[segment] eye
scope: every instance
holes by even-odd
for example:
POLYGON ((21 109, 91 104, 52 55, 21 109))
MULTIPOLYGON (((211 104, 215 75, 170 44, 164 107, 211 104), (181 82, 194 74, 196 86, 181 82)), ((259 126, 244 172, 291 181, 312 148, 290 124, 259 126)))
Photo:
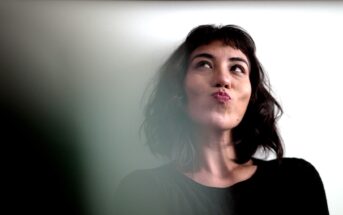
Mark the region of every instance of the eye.
POLYGON ((200 68, 201 70, 201 68, 206 69, 212 69, 212 66, 210 62, 206 61, 201 61, 197 62, 195 66, 196 68, 200 68))
POLYGON ((235 73, 241 74, 245 74, 246 72, 244 67, 238 64, 236 64, 232 66, 230 70, 231 71, 235 73))

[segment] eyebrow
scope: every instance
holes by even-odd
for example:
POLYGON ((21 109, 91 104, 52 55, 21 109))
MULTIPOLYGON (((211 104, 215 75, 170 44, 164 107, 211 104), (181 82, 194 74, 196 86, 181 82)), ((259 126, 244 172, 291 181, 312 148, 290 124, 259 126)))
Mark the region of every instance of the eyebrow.
POLYGON ((213 59, 215 57, 213 55, 206 53, 200 53, 196 55, 191 58, 191 62, 192 61, 196 58, 201 57, 213 59))
MULTIPOLYGON (((200 53, 196 55, 191 58, 191 62, 192 61, 196 58, 201 57, 212 59, 214 59, 214 56, 210 54, 206 53, 200 53)), ((237 61, 245 63, 248 67, 250 67, 249 63, 244 59, 240 57, 232 57, 228 59, 231 61, 237 61)))
POLYGON ((239 61, 245 63, 249 68, 249 63, 244 59, 239 57, 232 57, 228 59, 231 61, 239 61))

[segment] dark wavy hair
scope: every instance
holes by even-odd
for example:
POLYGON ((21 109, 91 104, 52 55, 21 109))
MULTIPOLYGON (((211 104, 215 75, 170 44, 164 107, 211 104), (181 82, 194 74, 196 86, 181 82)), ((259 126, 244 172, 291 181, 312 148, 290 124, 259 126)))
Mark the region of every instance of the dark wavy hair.
POLYGON ((252 91, 251 97, 245 114, 241 122, 232 131, 232 135, 235 146, 237 163, 244 163, 253 157, 253 156, 260 147, 265 152, 273 151, 278 159, 282 158, 283 154, 283 145, 276 124, 277 119, 282 115, 282 108, 276 100, 270 93, 271 89, 265 73, 255 53, 257 49, 252 38, 245 30, 238 26, 234 25, 217 26, 213 25, 201 25, 191 30, 186 39, 173 53, 167 60, 160 69, 151 95, 146 106, 145 113, 145 119, 142 125, 146 136, 147 143, 153 153, 156 154, 166 156, 186 167, 196 161, 197 156, 196 147, 192 141, 191 126, 191 122, 184 108, 186 100, 184 88, 184 81, 189 61, 190 54, 198 47, 218 40, 223 42, 224 44, 240 50, 246 55, 251 65, 250 80, 252 91))

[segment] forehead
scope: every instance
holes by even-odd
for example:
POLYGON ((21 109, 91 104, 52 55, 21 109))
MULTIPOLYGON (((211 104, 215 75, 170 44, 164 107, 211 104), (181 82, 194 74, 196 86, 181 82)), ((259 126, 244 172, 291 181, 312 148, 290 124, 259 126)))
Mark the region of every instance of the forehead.
POLYGON ((208 44, 202 45, 198 47, 191 53, 190 58, 191 59, 196 55, 200 54, 201 53, 207 53, 219 58, 220 57, 240 57, 248 61, 248 59, 246 55, 240 50, 224 43, 225 42, 219 41, 213 41, 208 44))

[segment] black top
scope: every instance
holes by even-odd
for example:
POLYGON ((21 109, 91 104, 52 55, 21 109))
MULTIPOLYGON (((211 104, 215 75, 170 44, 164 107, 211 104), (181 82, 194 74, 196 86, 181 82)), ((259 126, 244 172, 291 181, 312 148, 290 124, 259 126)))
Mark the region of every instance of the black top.
POLYGON ((225 188, 218 188, 205 186, 198 183, 185 176, 174 168, 172 164, 165 165, 157 168, 146 170, 138 170, 128 175, 120 184, 116 193, 115 204, 116 204, 117 214, 122 214, 129 215, 133 214, 166 215, 192 215, 207 214, 246 215, 250 214, 263 215, 325 215, 329 214, 325 193, 322 182, 318 173, 314 167, 308 162, 302 159, 290 158, 285 158, 280 161, 275 160, 269 161, 265 161, 257 159, 253 159, 255 165, 257 165, 257 169, 253 175, 248 179, 225 188))

